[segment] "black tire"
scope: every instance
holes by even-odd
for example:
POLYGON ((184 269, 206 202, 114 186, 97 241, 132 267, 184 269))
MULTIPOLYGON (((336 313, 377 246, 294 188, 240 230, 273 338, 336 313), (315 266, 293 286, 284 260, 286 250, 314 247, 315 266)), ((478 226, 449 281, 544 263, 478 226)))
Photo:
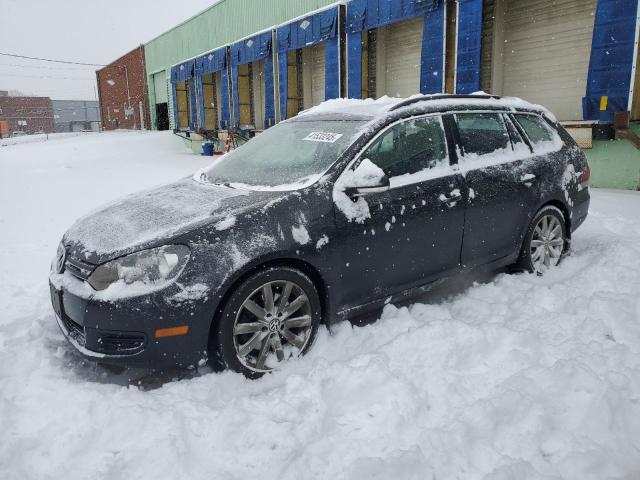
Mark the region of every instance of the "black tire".
POLYGON ((264 368, 257 368, 260 364, 260 355, 265 344, 271 363, 283 360, 282 355, 288 358, 292 355, 302 355, 308 351, 314 341, 322 316, 320 299, 316 287, 309 277, 299 270, 288 267, 271 267, 257 272, 246 279, 233 291, 218 315, 217 324, 213 326, 210 342, 210 356, 215 370, 230 369, 252 379, 259 378, 272 368, 263 362, 264 368), (268 285, 272 295, 274 307, 271 321, 267 318, 260 319, 245 307, 245 302, 251 299, 266 312, 267 310, 264 289, 268 285), (287 303, 280 309, 279 301, 287 284, 293 284, 288 298, 294 300, 306 296, 304 305, 281 320, 277 319, 279 309, 286 313, 286 307, 294 308, 294 301, 287 303), (245 356, 240 355, 241 347, 247 345, 254 336, 267 335, 264 339, 256 339, 261 347, 257 347, 245 356), (241 325, 250 325, 263 324, 259 331, 253 330, 245 334, 234 334, 236 322, 241 325), (308 325, 286 328, 287 322, 304 317, 308 325), (295 340, 302 348, 288 343, 284 336, 290 336, 293 331, 295 340), (271 343, 276 335, 280 343, 279 350, 271 343), (279 324, 272 328, 274 322, 279 324), (299 336, 302 331, 304 336, 299 336))
MULTIPOLYGON (((569 243, 567 235, 565 218, 563 212, 558 208, 552 205, 548 205, 541 208, 536 214, 528 226, 517 262, 512 267, 512 271, 524 271, 541 275, 544 273, 537 266, 532 249, 536 248, 532 244, 536 235, 536 228, 544 218, 554 217, 557 221, 561 230, 562 246, 560 247, 560 254, 557 259, 553 258, 550 266, 555 266, 559 264, 568 248, 569 243)), ((548 265, 545 269, 550 267, 548 265)))

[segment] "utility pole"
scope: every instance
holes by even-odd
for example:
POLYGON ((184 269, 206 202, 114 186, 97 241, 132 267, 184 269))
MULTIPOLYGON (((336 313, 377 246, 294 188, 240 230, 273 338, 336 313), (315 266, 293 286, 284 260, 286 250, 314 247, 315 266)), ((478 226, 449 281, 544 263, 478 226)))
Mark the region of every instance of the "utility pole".
POLYGON ((135 120, 135 115, 132 110, 131 103, 129 84, 128 74, 128 70, 126 65, 124 65, 125 77, 126 81, 127 93, 128 100, 127 103, 128 109, 132 114, 134 121, 134 129, 137 129, 137 123, 135 120))
MULTIPOLYGON (((97 81, 96 82, 93 86, 94 92, 94 98, 96 102, 99 121, 99 123, 98 132, 102 131, 102 124, 103 126, 102 117, 102 109, 101 109, 96 87, 97 81)), ((85 108, 85 113, 88 118, 88 114, 85 108)))

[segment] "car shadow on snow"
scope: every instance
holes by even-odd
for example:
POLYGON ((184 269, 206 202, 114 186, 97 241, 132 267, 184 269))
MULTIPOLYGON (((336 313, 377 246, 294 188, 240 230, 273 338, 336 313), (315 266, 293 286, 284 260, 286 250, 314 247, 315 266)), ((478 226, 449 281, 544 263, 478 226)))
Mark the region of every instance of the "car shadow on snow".
MULTIPOLYGON (((440 304, 450 301, 452 298, 464 293, 470 288, 477 284, 484 284, 493 281, 498 274, 508 273, 508 269, 505 268, 497 270, 487 270, 479 269, 453 276, 434 282, 428 286, 426 291, 419 295, 400 301, 389 302, 397 307, 409 306, 416 303, 429 304, 440 304)), ((375 323, 380 317, 383 309, 381 308, 371 312, 357 316, 349 320, 353 326, 362 327, 375 323)))

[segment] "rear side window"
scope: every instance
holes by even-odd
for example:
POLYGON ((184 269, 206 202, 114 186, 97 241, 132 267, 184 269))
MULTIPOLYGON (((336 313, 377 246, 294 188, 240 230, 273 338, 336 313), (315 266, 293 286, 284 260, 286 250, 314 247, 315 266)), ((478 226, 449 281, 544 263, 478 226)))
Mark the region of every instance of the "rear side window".
POLYGON ((514 117, 529 139, 534 148, 547 145, 551 143, 555 143, 557 139, 556 135, 543 119, 536 115, 515 114, 514 117))
POLYGON ((435 116, 408 120, 393 126, 381 135, 363 154, 363 158, 367 158, 382 169, 388 177, 392 178, 414 173, 444 165, 449 165, 445 135, 442 123, 441 117, 435 116))
POLYGON ((461 146, 464 156, 469 157, 486 155, 501 151, 507 154, 507 149, 511 150, 510 138, 505 124, 502 115, 497 113, 463 113, 454 115, 457 123, 461 146))

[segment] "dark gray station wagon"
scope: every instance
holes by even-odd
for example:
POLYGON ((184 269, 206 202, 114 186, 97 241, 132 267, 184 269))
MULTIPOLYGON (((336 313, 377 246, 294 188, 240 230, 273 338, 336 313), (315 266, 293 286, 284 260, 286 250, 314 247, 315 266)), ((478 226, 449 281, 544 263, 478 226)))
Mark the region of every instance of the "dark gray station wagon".
POLYGON ((581 149, 546 110, 517 99, 474 95, 414 97, 408 100, 331 101, 273 127, 190 178, 126 197, 76 222, 63 237, 50 278, 52 302, 61 330, 79 352, 102 363, 158 369, 211 363, 217 368, 229 368, 255 378, 310 349, 320 324, 328 325, 419 293, 435 281, 468 269, 509 267, 540 274, 557 265, 568 248, 571 236, 586 218, 589 204, 589 167, 581 149))

